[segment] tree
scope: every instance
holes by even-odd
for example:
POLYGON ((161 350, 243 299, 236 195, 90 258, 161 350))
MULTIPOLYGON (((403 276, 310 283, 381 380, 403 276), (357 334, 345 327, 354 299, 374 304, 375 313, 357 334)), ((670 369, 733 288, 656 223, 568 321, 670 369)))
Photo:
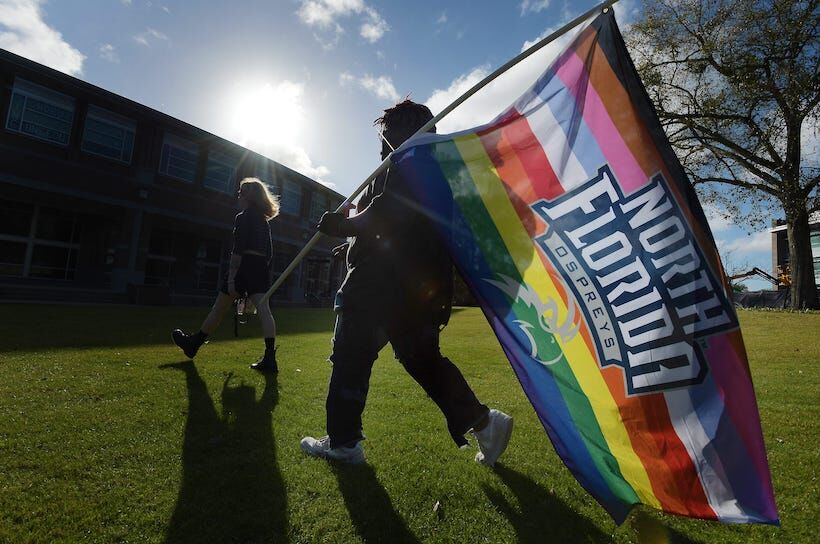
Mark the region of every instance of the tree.
POLYGON ((817 151, 817 129, 820 124, 820 93, 818 37, 819 0, 645 0, 642 18, 626 33, 635 63, 670 140, 691 180, 703 197, 721 203, 746 225, 765 222, 763 211, 781 208, 787 225, 792 286, 793 308, 816 308, 818 304, 810 244, 809 215, 820 208, 820 162, 817 151))

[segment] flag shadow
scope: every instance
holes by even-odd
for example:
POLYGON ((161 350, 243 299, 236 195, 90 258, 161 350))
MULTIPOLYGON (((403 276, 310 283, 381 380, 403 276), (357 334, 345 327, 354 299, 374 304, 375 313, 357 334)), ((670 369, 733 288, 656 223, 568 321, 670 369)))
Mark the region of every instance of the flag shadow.
POLYGON ((410 530, 405 522, 393 507, 390 497, 379 481, 372 467, 368 465, 347 465, 333 462, 332 467, 338 481, 340 490, 354 526, 362 541, 366 543, 378 543, 383 542, 416 544, 420 542, 410 530))
POLYGON ((243 384, 230 386, 231 374, 227 376, 222 388, 222 415, 218 414, 205 384, 192 361, 159 366, 164 369, 174 369, 184 372, 187 386, 188 406, 182 449, 182 480, 177 501, 166 531, 166 542, 173 543, 286 541, 288 524, 286 495, 283 478, 276 462, 276 446, 271 423, 272 412, 279 400, 276 375, 265 375, 265 387, 260 399, 256 400, 256 388, 243 384))
POLYGON ((503 483, 512 491, 517 500, 517 505, 513 504, 498 491, 485 485, 483 490, 497 510, 507 517, 516 532, 518 543, 561 542, 596 543, 612 543, 612 538, 587 519, 575 512, 559 499, 525 475, 502 465, 496 465, 495 472, 503 483))

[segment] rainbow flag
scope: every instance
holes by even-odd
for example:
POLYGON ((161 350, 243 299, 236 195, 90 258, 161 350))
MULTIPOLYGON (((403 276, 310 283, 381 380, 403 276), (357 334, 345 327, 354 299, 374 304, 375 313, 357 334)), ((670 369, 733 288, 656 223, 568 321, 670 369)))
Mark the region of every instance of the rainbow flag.
POLYGON ((460 272, 480 304, 561 459, 585 489, 592 494, 619 524, 636 503, 677 514, 736 523, 779 523, 754 392, 740 329, 713 239, 697 197, 662 130, 610 11, 591 19, 571 44, 511 107, 487 125, 449 135, 426 134, 407 141, 394 155, 394 163, 439 226, 460 272))

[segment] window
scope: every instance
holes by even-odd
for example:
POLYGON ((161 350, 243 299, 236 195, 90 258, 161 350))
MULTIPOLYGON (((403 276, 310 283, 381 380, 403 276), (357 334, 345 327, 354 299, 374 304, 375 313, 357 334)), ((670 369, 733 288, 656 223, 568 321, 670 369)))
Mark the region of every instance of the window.
POLYGON ((175 242, 175 232, 163 229, 153 229, 150 235, 148 253, 146 257, 145 274, 145 284, 152 285, 171 285, 174 269, 174 265, 177 260, 174 254, 175 242))
POLYGON ((34 277, 68 280, 73 280, 76 269, 76 260, 78 247, 73 247, 42 245, 34 245, 29 272, 29 276, 34 277))
POLYGON ((94 106, 90 106, 86 120, 81 147, 83 151, 93 154, 102 156, 126 163, 130 163, 132 156, 135 134, 135 122, 94 106))
POLYGON ((80 246, 80 223, 78 215, 71 211, 9 201, 0 201, 0 275, 44 278, 64 280, 73 280, 75 276, 77 259, 80 246))
POLYGON ((0 239, 0 275, 13 276, 24 276, 25 259, 27 247, 26 243, 0 239))
POLYGON ((815 284, 818 289, 820 289, 820 231, 811 233, 810 237, 814 268, 815 280, 815 284))
POLYGON ((311 202, 309 220, 314 223, 318 221, 323 213, 328 210, 328 198, 324 193, 314 192, 311 198, 311 202))
POLYGON ((229 155, 213 151, 209 151, 204 182, 204 186, 216 190, 227 193, 233 192, 236 170, 237 161, 229 155))
MULTIPOLYGON (((278 278, 295 257, 299 251, 298 247, 288 244, 283 244, 275 243, 272 266, 273 273, 272 277, 274 281, 278 278)), ((290 297, 290 292, 293 286, 299 284, 300 267, 296 267, 293 271, 285 280, 281 286, 274 292, 271 298, 278 300, 288 300, 290 297)))
POLYGON ((181 138, 166 133, 163 142, 160 160, 159 172, 166 175, 192 183, 195 181, 199 152, 197 145, 181 138))
POLYGON ((74 109, 74 99, 70 97, 17 78, 13 87, 11 101, 6 125, 7 129, 61 145, 68 145, 73 121, 74 109))
POLYGON ((288 214, 297 216, 300 215, 301 207, 302 190, 300 185, 291 181, 284 181, 283 184, 280 203, 282 212, 288 214))
POLYGON ((31 222, 33 215, 34 207, 32 204, 16 202, 12 201, 0 200, 0 235, 10 235, 24 237, 29 237, 31 230, 31 222))
POLYGON ((219 279, 220 265, 222 253, 222 243, 218 240, 201 240, 197 252, 195 264, 195 278, 194 287, 198 289, 217 290, 219 279))

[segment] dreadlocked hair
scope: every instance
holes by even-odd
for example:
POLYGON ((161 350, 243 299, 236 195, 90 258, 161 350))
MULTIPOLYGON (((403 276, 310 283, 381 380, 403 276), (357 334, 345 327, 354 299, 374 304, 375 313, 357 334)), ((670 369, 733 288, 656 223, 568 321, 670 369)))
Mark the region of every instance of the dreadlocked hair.
MULTIPOLYGON (((374 126, 381 126, 385 134, 391 134, 390 143, 395 149, 425 124, 433 118, 431 111, 427 106, 414 102, 409 99, 406 99, 390 108, 385 109, 383 115, 374 121, 374 126)), ((431 127, 430 132, 435 132, 435 127, 431 127)))
POLYGON ((406 99, 390 108, 384 110, 384 114, 374 121, 374 125, 381 126, 385 129, 391 129, 415 126, 417 130, 433 117, 432 113, 428 107, 422 104, 416 103, 409 99, 406 99))

